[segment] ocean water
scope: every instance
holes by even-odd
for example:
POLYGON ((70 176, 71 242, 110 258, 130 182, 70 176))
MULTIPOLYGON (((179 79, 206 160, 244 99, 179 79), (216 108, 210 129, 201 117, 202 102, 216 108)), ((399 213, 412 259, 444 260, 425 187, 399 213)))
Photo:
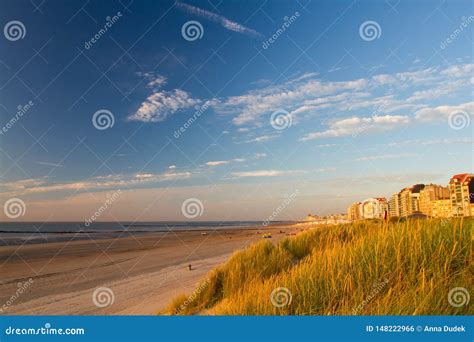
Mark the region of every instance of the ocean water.
MULTIPOLYGON (((260 227, 264 228, 263 221, 231 221, 219 222, 215 221, 209 222, 198 221, 192 222, 149 222, 129 223, 107 222, 98 222, 87 226, 82 222, 56 222, 52 223, 30 222, 24 222, 18 223, 14 222, 0 223, 0 246, 65 241, 69 241, 72 239, 101 239, 108 238, 127 237, 131 234, 137 235, 153 233, 166 233, 170 231, 210 231, 218 229, 240 229, 260 227)), ((271 225, 291 223, 284 221, 273 221, 271 225)))

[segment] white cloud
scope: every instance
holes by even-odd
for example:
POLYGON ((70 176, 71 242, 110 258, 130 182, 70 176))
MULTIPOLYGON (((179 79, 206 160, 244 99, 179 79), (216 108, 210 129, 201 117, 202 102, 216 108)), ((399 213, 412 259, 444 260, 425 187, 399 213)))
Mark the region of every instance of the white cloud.
POLYGON ((390 74, 380 74, 373 77, 342 81, 331 81, 319 79, 317 74, 309 73, 280 84, 252 90, 242 95, 230 96, 215 104, 215 110, 220 114, 232 116, 232 121, 235 125, 240 126, 240 131, 267 126, 272 113, 277 110, 285 110, 291 113, 294 123, 298 123, 298 118, 310 119, 322 115, 329 115, 360 111, 379 115, 395 113, 404 113, 411 114, 421 109, 427 105, 426 101, 448 96, 455 97, 470 87, 474 64, 461 64, 448 67, 431 67, 413 71, 390 74))
POLYGON ((260 177, 269 177, 284 176, 298 174, 303 173, 303 171, 299 170, 288 171, 270 170, 254 170, 256 171, 234 172, 231 175, 236 178, 260 177))
POLYGON ((242 158, 237 158, 235 159, 228 160, 214 161, 210 161, 205 164, 205 165, 210 166, 219 166, 228 164, 233 163, 238 163, 243 162, 246 160, 242 158))
POLYGON ((205 19, 219 24, 225 28, 229 30, 250 36, 254 38, 262 38, 263 36, 258 32, 252 29, 248 28, 221 15, 213 13, 209 11, 193 6, 177 1, 175 2, 176 6, 181 9, 185 10, 187 12, 205 19))
POLYGON ((410 145, 440 145, 463 144, 472 144, 474 141, 472 138, 457 138, 453 139, 441 139, 423 140, 421 139, 405 140, 397 142, 393 142, 385 145, 387 145, 393 147, 403 146, 410 145))
POLYGON ((384 115, 386 116, 358 117, 352 117, 336 121, 330 124, 329 129, 319 132, 315 132, 308 134, 301 139, 302 142, 319 138, 338 137, 353 135, 358 135, 362 133, 374 133, 388 131, 407 124, 411 121, 408 116, 396 115, 384 115))
POLYGON ((57 167, 62 167, 65 165, 55 163, 45 162, 38 161, 37 163, 36 161, 37 164, 42 165, 57 167))
POLYGON ((253 138, 243 141, 243 143, 264 142, 272 140, 278 137, 278 135, 276 134, 272 135, 264 135, 253 138))
POLYGON ((406 153, 402 153, 400 154, 390 154, 380 155, 366 156, 354 159, 356 160, 354 161, 368 161, 381 160, 392 159, 403 158, 414 157, 417 155, 415 154, 406 153))
POLYGON ((457 105, 449 105, 434 107, 428 107, 418 110, 415 114, 416 119, 422 121, 426 122, 435 121, 442 121, 447 119, 451 113, 453 113, 457 111, 461 111, 465 112, 469 115, 474 117, 474 102, 470 102, 457 105))
POLYGON ((216 105, 216 109, 219 113, 235 115, 233 119, 233 123, 238 126, 246 124, 251 125, 256 125, 261 124, 262 117, 269 115, 275 111, 281 109, 292 111, 302 112, 317 109, 315 108, 323 109, 327 103, 342 101, 347 98, 350 94, 340 94, 335 97, 327 97, 330 95, 335 95, 336 92, 349 92, 353 95, 354 91, 359 91, 363 89, 367 86, 367 82, 362 79, 353 81, 341 82, 325 82, 309 77, 316 77, 313 75, 308 76, 287 82, 281 85, 268 87, 261 89, 251 91, 246 94, 239 96, 231 96, 216 105), (324 97, 323 102, 318 98, 324 97))
POLYGON ((174 91, 164 91, 156 92, 149 96, 140 106, 137 111, 129 116, 128 119, 133 121, 154 122, 160 122, 165 120, 166 118, 175 113, 182 110, 191 108, 200 103, 201 101, 193 98, 186 92, 176 88, 174 91))
POLYGON ((0 184, 0 194, 14 196, 29 194, 69 191, 93 191, 112 188, 119 189, 142 185, 174 180, 187 179, 193 175, 189 172, 166 172, 161 174, 143 173, 139 173, 127 175, 112 175, 100 176, 90 179, 76 182, 64 183, 49 183, 45 180, 40 179, 38 180, 31 179, 21 180, 14 182, 0 184))
POLYGON ((147 87, 156 90, 161 87, 167 83, 167 80, 165 76, 155 74, 154 72, 137 72, 136 74, 139 76, 144 78, 147 82, 147 87))

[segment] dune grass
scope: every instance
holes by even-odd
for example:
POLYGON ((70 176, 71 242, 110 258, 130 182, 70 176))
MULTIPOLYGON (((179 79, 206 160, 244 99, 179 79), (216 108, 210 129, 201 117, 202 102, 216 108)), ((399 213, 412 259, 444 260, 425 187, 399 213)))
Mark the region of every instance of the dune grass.
MULTIPOLYGON (((472 294, 474 269, 472 263, 472 219, 430 219, 399 222, 366 221, 337 226, 319 227, 285 239, 274 246, 270 241, 263 241, 235 254, 223 265, 213 270, 191 295, 182 295, 174 299, 169 308, 171 314, 264 315, 431 315, 473 314, 472 304, 455 307, 448 300, 448 294, 453 288, 462 287, 472 294)), ((458 297, 453 299, 456 304, 460 301, 458 297)))

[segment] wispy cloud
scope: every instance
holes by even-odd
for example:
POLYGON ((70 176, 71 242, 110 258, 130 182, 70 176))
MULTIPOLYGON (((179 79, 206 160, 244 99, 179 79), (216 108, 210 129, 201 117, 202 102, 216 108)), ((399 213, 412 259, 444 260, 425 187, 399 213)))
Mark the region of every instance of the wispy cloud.
POLYGON ((415 113, 416 119, 423 121, 439 121, 446 120, 450 114, 454 113, 457 111, 461 111, 466 112, 469 116, 474 116, 474 102, 470 102, 457 105, 449 105, 434 107, 427 107, 420 110, 415 113))
POLYGON ((58 167, 62 167, 65 165, 55 163, 45 162, 37 161, 36 164, 49 166, 58 167))
POLYGON ((236 22, 229 19, 221 15, 193 6, 177 1, 176 2, 176 6, 181 9, 189 13, 219 24, 228 30, 236 32, 247 35, 254 38, 259 39, 263 38, 263 35, 256 31, 236 22))
POLYGON ((418 156, 416 154, 408 153, 401 153, 399 154, 388 154, 380 155, 366 156, 354 159, 356 160, 354 161, 369 161, 382 160, 391 159, 406 158, 418 156))
MULTIPOLYGON (((241 142, 242 143, 255 143, 271 141, 279 136, 279 134, 270 134, 268 135, 263 135, 248 139, 241 142)), ((239 143, 238 141, 237 143, 239 143)))
POLYGON ((214 161, 210 161, 205 164, 205 165, 210 166, 218 166, 225 165, 233 163, 238 163, 243 162, 246 160, 242 158, 235 158, 237 159, 226 160, 214 161))
POLYGON ((350 135, 356 136, 363 133, 372 132, 382 132, 394 129, 401 126, 408 124, 410 120, 409 116, 395 115, 394 116, 386 115, 385 116, 359 117, 353 117, 336 121, 330 124, 329 129, 319 132, 315 132, 308 134, 301 139, 301 141, 306 141, 321 138, 351 136, 350 135))
POLYGON ((157 89, 162 87, 163 86, 167 83, 167 79, 164 76, 156 74, 153 72, 136 72, 137 76, 143 77, 147 82, 146 86, 153 89, 157 90, 157 89))
POLYGON ((128 116, 128 120, 134 121, 153 122, 160 122, 166 120, 166 118, 173 114, 182 110, 191 108, 201 103, 201 101, 193 98, 185 91, 178 89, 171 91, 158 91, 149 96, 140 106, 136 112, 128 116))
POLYGON ((303 171, 301 170, 282 171, 278 170, 254 170, 256 171, 234 172, 231 174, 234 178, 238 178, 259 177, 268 177, 285 176, 299 174, 303 173, 303 171))
POLYGON ((411 117, 416 112, 425 108, 435 99, 451 97, 455 98, 472 88, 472 72, 474 64, 460 64, 447 67, 434 67, 405 72, 401 72, 390 74, 379 74, 372 77, 338 81, 330 81, 321 79, 318 74, 308 73, 285 82, 251 90, 241 95, 230 96, 215 104, 215 110, 222 115, 230 115, 233 124, 250 132, 254 129, 268 126, 269 119, 272 113, 282 109, 287 111, 291 114, 294 124, 319 117, 338 116, 367 118, 373 115, 382 116, 388 115, 393 116, 400 113, 411 117))
POLYGON ((193 175, 189 172, 167 172, 159 174, 143 173, 138 173, 127 175, 112 175, 100 176, 81 181, 65 183, 50 183, 45 179, 29 179, 0 184, 0 194, 13 196, 43 193, 70 191, 68 192, 77 191, 76 192, 101 190, 115 188, 120 189, 149 184, 190 178, 193 175))
POLYGON ((386 145, 393 147, 412 145, 410 146, 417 145, 440 145, 463 144, 472 144, 474 143, 474 139, 470 138, 456 138, 454 139, 438 139, 426 140, 418 139, 406 140, 398 142, 393 142, 386 145))

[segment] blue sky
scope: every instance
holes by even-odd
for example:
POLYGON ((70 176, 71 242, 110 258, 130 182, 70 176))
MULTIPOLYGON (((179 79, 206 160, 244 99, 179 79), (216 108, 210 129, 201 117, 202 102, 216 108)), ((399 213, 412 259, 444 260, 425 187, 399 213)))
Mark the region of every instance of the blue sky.
POLYGON ((24 220, 83 220, 119 188, 123 193, 100 220, 182 220, 181 203, 188 198, 197 198, 203 205, 202 220, 266 219, 291 193, 299 193, 276 219, 298 219, 310 212, 321 214, 343 212, 351 202, 373 196, 385 196, 417 182, 445 184, 454 173, 472 172, 473 105, 473 7, 470 1, 264 1, 132 1, 60 2, 2 1, 1 23, 5 30, 0 42, 1 125, 0 156, 2 174, 1 199, 20 198, 26 205, 24 220), (24 26, 24 37, 7 39, 7 25, 16 20, 24 26), (97 111, 100 117, 113 116, 113 126, 98 130, 92 119, 97 111), (19 106, 30 102, 34 104, 11 125, 19 106), (188 34, 182 26, 192 25, 188 34))

